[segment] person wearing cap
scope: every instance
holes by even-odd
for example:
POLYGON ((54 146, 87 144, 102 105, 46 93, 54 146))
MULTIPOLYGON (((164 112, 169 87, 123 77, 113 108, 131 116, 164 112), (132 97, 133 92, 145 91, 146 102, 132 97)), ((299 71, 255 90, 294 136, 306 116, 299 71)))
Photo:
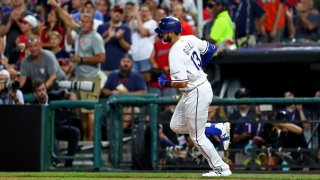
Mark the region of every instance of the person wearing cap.
POLYGON ((126 54, 121 58, 120 63, 120 69, 111 73, 108 78, 107 82, 105 84, 103 89, 102 90, 102 94, 105 96, 109 96, 115 94, 143 94, 147 93, 146 81, 144 79, 139 73, 132 71, 133 61, 131 55, 127 54, 126 54))
MULTIPOLYGON (((33 36, 41 39, 41 37, 39 35, 38 28, 37 30, 38 22, 34 15, 26 15, 28 16, 19 19, 19 26, 23 34, 21 34, 17 37, 20 38, 19 36, 25 36, 26 40, 29 37, 33 37, 33 36)), ((42 40, 41 42, 41 47, 42 45, 42 40)))
MULTIPOLYGON (((81 13, 81 25, 74 21, 70 15, 60 7, 60 5, 54 0, 48 0, 48 4, 58 13, 60 18, 64 21, 65 24, 77 32, 78 36, 75 40, 75 54, 70 56, 70 61, 74 64, 76 80, 81 81, 91 81, 95 83, 95 87, 93 92, 79 91, 80 97, 79 99, 87 101, 89 100, 98 102, 101 86, 101 79, 100 74, 102 74, 100 70, 100 65, 106 61, 106 57, 103 39, 99 33, 94 30, 94 15, 89 12, 85 12, 81 13)), ((94 115, 93 110, 88 110, 83 108, 81 111, 81 116, 83 131, 83 140, 93 140, 93 127, 94 115)))
POLYGON ((9 13, 5 13, 1 21, 0 28, 0 37, 6 36, 6 46, 4 54, 7 56, 10 54, 11 50, 15 48, 15 41, 18 35, 22 33, 18 25, 20 23, 19 20, 22 17, 24 17, 33 13, 29 11, 28 11, 26 7, 25 0, 16 0, 12 1, 12 9, 9 13))
MULTIPOLYGON (((104 86, 101 92, 101 94, 108 97, 115 94, 146 94, 147 92, 147 88, 145 79, 137 72, 132 72, 133 62, 132 57, 128 54, 126 54, 121 58, 120 63, 120 69, 116 71, 111 72, 111 73, 108 77, 107 81, 104 86)), ((125 128, 129 127, 131 120, 131 115, 128 115, 128 113, 132 112, 132 108, 124 108, 123 127, 125 128)))
POLYGON ((213 15, 215 18, 215 20, 211 28, 210 32, 210 36, 211 42, 217 45, 220 50, 227 49, 235 48, 234 43, 234 32, 233 23, 229 14, 228 11, 229 0, 214 0, 210 3, 212 3, 212 7, 213 15))
MULTIPOLYGON (((28 15, 24 17, 22 17, 19 19, 20 23, 19 25, 30 25, 31 28, 36 28, 38 24, 37 19, 32 15, 28 15)), ((21 29, 21 26, 20 27, 21 29)))
POLYGON ((39 33, 37 30, 38 22, 34 16, 32 15, 28 15, 19 19, 19 26, 22 32, 22 34, 18 35, 15 41, 16 45, 10 52, 8 56, 9 62, 9 66, 8 68, 12 77, 16 76, 19 74, 20 68, 21 63, 29 52, 27 48, 28 38, 29 37, 35 37, 39 38, 41 37, 37 34, 39 33))
POLYGON ((99 26, 97 30, 98 33, 103 37, 105 45, 105 51, 108 56, 106 62, 101 65, 101 68, 105 73, 107 76, 111 71, 115 70, 118 70, 120 67, 120 61, 123 56, 130 50, 131 44, 131 31, 128 25, 122 23, 122 22, 124 15, 123 8, 120 6, 116 6, 112 9, 111 14, 111 19, 109 22, 99 26))

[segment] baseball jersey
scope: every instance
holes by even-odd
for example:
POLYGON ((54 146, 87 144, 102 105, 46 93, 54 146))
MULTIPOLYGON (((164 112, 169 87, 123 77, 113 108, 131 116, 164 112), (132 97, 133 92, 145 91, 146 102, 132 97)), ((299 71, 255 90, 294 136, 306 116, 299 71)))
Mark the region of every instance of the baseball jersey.
POLYGON ((202 61, 200 55, 204 55, 208 50, 209 42, 199 39, 193 35, 189 35, 187 36, 181 36, 179 40, 173 45, 169 53, 169 59, 170 73, 172 82, 181 82, 188 81, 188 86, 179 90, 186 91, 192 90, 207 80, 207 75, 202 69, 202 61))

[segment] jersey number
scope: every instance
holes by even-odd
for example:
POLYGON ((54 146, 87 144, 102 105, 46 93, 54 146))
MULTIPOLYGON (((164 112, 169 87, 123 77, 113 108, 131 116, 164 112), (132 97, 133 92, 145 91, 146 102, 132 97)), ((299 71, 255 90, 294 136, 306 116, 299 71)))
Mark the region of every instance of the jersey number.
POLYGON ((198 55, 194 50, 191 56, 191 59, 198 70, 200 70, 202 66, 202 64, 201 60, 198 56, 198 55))

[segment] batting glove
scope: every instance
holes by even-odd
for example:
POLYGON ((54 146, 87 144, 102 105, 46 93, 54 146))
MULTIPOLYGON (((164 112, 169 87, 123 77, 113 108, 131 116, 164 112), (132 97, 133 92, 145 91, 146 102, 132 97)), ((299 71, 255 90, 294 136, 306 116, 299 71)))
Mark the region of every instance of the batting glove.
POLYGON ((167 75, 163 74, 162 75, 158 77, 158 82, 161 88, 165 88, 166 86, 166 82, 168 81, 166 76, 167 75))

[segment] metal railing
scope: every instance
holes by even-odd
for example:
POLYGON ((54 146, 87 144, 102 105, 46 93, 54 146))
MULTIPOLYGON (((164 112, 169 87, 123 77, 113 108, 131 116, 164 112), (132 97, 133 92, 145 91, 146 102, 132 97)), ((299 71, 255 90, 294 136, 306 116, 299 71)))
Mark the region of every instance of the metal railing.
POLYGON ((60 100, 58 101, 53 101, 47 106, 43 106, 43 110, 42 115, 44 119, 42 126, 42 140, 41 145, 42 149, 41 160, 42 158, 41 164, 42 170, 51 170, 56 168, 52 164, 52 158, 67 159, 76 159, 81 160, 79 159, 85 160, 84 159, 93 161, 93 168, 98 170, 106 166, 105 165, 101 157, 101 139, 102 135, 101 131, 102 121, 102 105, 96 102, 86 101, 72 100, 74 101, 68 100, 60 100), (79 108, 94 109, 94 134, 93 149, 93 153, 91 157, 81 156, 57 156, 54 152, 53 148, 54 140, 54 120, 55 115, 54 110, 58 109, 60 108, 79 108))

